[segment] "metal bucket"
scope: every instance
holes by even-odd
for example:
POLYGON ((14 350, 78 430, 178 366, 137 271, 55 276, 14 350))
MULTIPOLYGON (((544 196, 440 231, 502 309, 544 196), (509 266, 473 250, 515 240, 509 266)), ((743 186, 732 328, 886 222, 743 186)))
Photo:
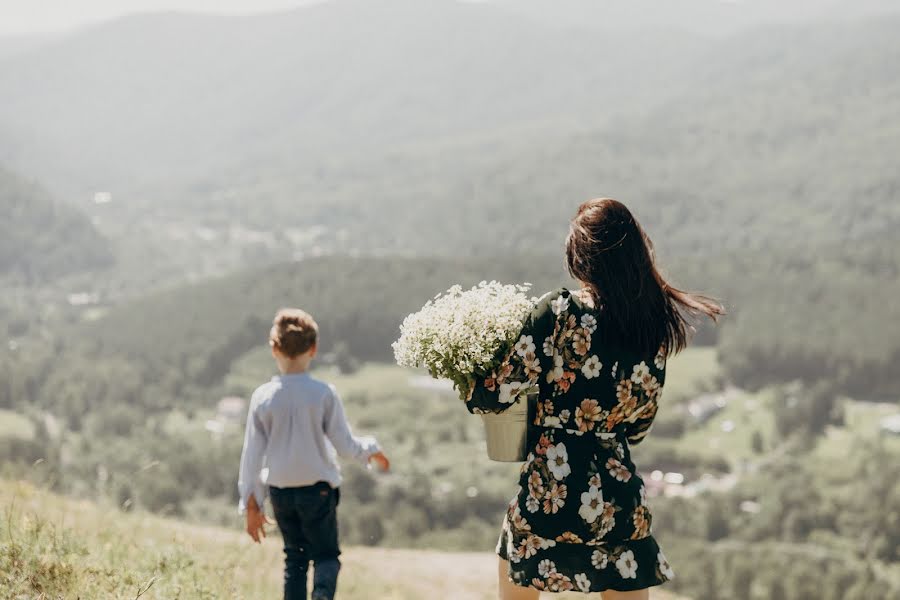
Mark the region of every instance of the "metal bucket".
POLYGON ((517 402, 504 412, 497 414, 485 414, 481 415, 485 429, 488 457, 492 460, 500 462, 522 462, 526 460, 529 422, 529 407, 533 402, 532 396, 528 396, 528 401, 521 400, 517 402))

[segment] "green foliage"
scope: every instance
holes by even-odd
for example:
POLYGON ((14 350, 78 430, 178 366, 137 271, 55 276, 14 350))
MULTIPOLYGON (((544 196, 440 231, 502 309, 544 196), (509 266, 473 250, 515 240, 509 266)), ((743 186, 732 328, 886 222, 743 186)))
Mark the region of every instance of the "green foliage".
MULTIPOLYGON (((0 277, 12 277, 30 282, 40 282, 59 275, 107 266, 112 262, 112 254, 108 243, 81 213, 48 197, 47 193, 35 184, 24 180, 0 167, 0 277)), ((7 326, 10 335, 23 335, 27 329, 27 322, 20 319, 14 319, 7 326)))

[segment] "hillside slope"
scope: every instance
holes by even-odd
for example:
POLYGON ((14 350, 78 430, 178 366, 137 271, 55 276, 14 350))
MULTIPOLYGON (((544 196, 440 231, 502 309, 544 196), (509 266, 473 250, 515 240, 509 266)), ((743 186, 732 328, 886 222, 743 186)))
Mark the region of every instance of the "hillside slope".
POLYGON ((106 265, 112 261, 112 255, 107 240, 102 237, 86 217, 70 206, 57 202, 37 185, 7 171, 0 167, 0 277, 7 275, 17 276, 29 280, 40 280, 68 273, 106 265))
MULTIPOLYGON (((63 499, 23 483, 4 482, 0 489, 0 503, 7 508, 0 522, 0 597, 90 598, 96 600, 139 596, 147 600, 244 599, 280 598, 281 555, 278 537, 274 534, 258 548, 240 531, 198 526, 142 514, 128 514, 92 504, 63 499)), ((350 548, 345 551, 339 589, 340 600, 490 600, 494 599, 496 559, 489 553, 449 553, 368 548, 350 548)), ((676 600, 675 596, 657 591, 653 600, 676 600)), ((582 595, 561 595, 556 598, 586 598, 582 595)))

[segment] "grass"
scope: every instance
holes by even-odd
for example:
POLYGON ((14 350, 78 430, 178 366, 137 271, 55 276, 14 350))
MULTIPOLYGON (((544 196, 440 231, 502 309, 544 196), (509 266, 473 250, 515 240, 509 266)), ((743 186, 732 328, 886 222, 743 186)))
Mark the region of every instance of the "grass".
POLYGON ((33 438, 35 432, 33 423, 26 417, 16 412, 4 409, 0 409, 0 439, 5 438, 19 438, 25 440, 29 440, 33 438))
POLYGON ((666 367, 666 379, 664 397, 668 399, 680 400, 690 397, 699 391, 708 389, 716 384, 722 375, 722 370, 718 362, 717 351, 715 347, 691 347, 668 360, 666 367))
MULTIPOLYGON (((24 483, 4 482, 0 490, 0 503, 6 508, 0 516, 0 598, 37 600, 89 598, 93 600, 129 598, 149 600, 248 599, 280 598, 281 564, 280 541, 274 535, 257 547, 241 532, 220 528, 199 526, 141 513, 126 513, 87 502, 64 499, 24 483)), ((495 557, 485 553, 451 553, 370 548, 350 548, 345 550, 339 589, 340 600, 487 600, 495 597, 495 557)), ((674 596, 662 591, 653 591, 654 600, 674 600, 674 596)), ((562 599, 586 598, 578 593, 553 596, 562 599)))
POLYGON ((681 448, 703 455, 708 454, 724 457, 731 465, 733 470, 738 469, 742 464, 759 458, 759 454, 753 449, 752 439, 756 431, 762 436, 764 450, 771 450, 778 442, 773 413, 771 406, 774 399, 772 390, 764 390, 758 393, 735 391, 729 396, 727 405, 719 412, 700 427, 688 431, 677 441, 681 448))

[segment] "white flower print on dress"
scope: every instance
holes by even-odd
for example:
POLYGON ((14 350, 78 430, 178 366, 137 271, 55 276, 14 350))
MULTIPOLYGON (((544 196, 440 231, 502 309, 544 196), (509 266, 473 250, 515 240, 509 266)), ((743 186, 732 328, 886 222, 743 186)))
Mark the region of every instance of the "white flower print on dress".
POLYGON ((562 355, 557 354, 553 356, 553 368, 548 371, 546 379, 548 383, 551 383, 559 380, 563 378, 565 374, 564 364, 564 360, 562 355))
POLYGON ((590 333, 592 333, 596 330, 597 326, 597 321, 595 317, 589 313, 585 313, 581 318, 580 325, 590 333))
POLYGON ((593 354, 583 365, 581 370, 586 379, 592 379, 599 376, 603 366, 598 356, 593 354))
POLYGON ((515 345, 515 352, 521 357, 525 357, 529 353, 533 353, 536 349, 535 345, 533 342, 533 336, 529 335, 522 335, 519 340, 515 345))
POLYGON ((579 332, 573 335, 572 345, 574 352, 580 356, 585 356, 590 351, 591 343, 590 336, 581 335, 579 332))
POLYGON ((556 514, 559 510, 565 506, 565 500, 567 496, 567 487, 563 484, 559 484, 555 481, 551 481, 548 489, 544 497, 544 513, 549 514, 556 514))
POLYGON ((615 378, 617 373, 619 362, 618 364, 618 361, 613 364, 613 365, 611 369, 611 375, 614 379, 615 378))
POLYGON ((545 355, 549 357, 553 355, 555 349, 554 340, 553 336, 548 336, 543 343, 543 351, 545 355))
POLYGON ((530 495, 526 500, 526 510, 531 513, 536 513, 540 508, 540 501, 536 498, 530 495))
POLYGON ((668 579, 673 579, 675 575, 662 551, 659 551, 657 558, 658 563, 660 572, 668 579))
POLYGON ((568 310, 569 306, 569 299, 566 295, 561 295, 551 302, 551 308, 554 315, 559 315, 564 312, 568 310))
POLYGON ((539 548, 539 537, 530 534, 521 542, 520 546, 519 553, 522 558, 527 559, 536 555, 539 548))
POLYGON ((518 381, 515 381, 501 384, 499 388, 499 402, 505 404, 510 404, 519 398, 519 394, 523 387, 523 383, 518 381))
POLYGON ((571 412, 567 409, 565 409, 560 412, 559 418, 562 423, 566 423, 570 420, 571 414, 571 412))
POLYGON ((595 550, 592 554, 591 560, 592 564, 596 569, 601 570, 607 568, 608 564, 608 558, 609 558, 607 553, 599 550, 595 550))
POLYGON ((654 363, 657 369, 664 369, 666 362, 666 356, 665 347, 661 346, 659 350, 654 359, 654 363))
POLYGON ((580 573, 575 575, 575 582, 579 590, 587 594, 590 591, 591 583, 587 575, 583 573, 580 573))
POLYGON ((556 567, 554 562, 548 559, 543 559, 538 565, 538 572, 540 576, 546 578, 552 573, 556 572, 556 567))
POLYGON ((615 565, 623 579, 632 579, 636 578, 638 565, 635 560, 634 554, 630 549, 621 554, 615 565))
POLYGON ((619 481, 624 482, 628 482, 632 476, 631 472, 618 460, 610 456, 606 463, 606 467, 610 475, 619 481))
POLYGON ((558 480, 562 480, 571 473, 571 468, 568 462, 568 456, 566 447, 562 442, 554 445, 549 446, 546 453, 547 461, 549 469, 554 478, 558 480))
POLYGON ((631 381, 637 384, 641 384, 646 377, 650 375, 648 366, 643 360, 639 364, 634 366, 633 371, 631 378, 631 381))
POLYGON ((588 491, 581 494, 581 505, 579 509, 579 515, 588 523, 592 523, 599 518, 603 511, 604 504, 601 490, 597 487, 591 486, 588 491))

